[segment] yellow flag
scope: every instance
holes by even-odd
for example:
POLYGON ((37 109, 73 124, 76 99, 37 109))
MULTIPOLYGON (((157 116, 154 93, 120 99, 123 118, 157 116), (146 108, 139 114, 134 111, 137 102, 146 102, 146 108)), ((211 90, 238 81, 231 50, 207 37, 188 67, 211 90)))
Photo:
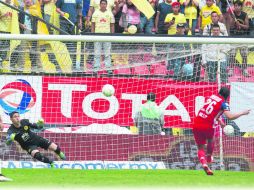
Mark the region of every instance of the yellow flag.
MULTIPOLYGON (((50 23, 59 28, 60 28, 59 14, 56 12, 56 5, 53 5, 52 15, 51 15, 50 19, 50 23)), ((55 35, 59 35, 59 31, 58 31, 54 29, 53 30, 53 34, 55 35)))
MULTIPOLYGON (((39 41, 39 45, 43 45, 48 44, 50 47, 52 53, 54 54, 57 61, 62 71, 63 72, 68 73, 72 72, 71 71, 72 62, 67 48, 65 44, 59 41, 39 41)), ((52 70, 52 66, 53 64, 49 61, 48 56, 47 54, 41 53, 40 57, 41 59, 43 69, 47 72, 55 72, 55 69, 52 70)), ((41 7, 39 2, 38 0, 35 4, 25 9, 28 9, 30 14, 37 17, 42 18, 41 9, 41 7)), ((49 34, 46 24, 40 21, 38 21, 37 31, 37 35, 38 34, 50 35, 49 34)))
MULTIPOLYGON (((28 7, 24 7, 27 9, 28 9, 30 14, 37 17, 42 18, 41 10, 41 6, 39 1, 36 2, 36 3, 28 7)), ((49 34, 46 24, 40 21, 38 21, 37 28, 37 34, 47 34, 45 35, 49 34)))
MULTIPOLYGON (((19 27, 18 14, 16 10, 11 9, 12 14, 11 21, 10 30, 11 34, 19 34, 20 32, 19 27)), ((11 40, 10 45, 10 52, 11 52, 20 44, 20 40, 11 40)))
MULTIPOLYGON (((11 12, 12 14, 12 15, 8 31, 12 34, 18 34, 20 33, 19 26, 18 17, 18 13, 17 11, 6 6, 2 7, 1 6, 1 11, 4 11, 4 9, 11 12)), ((14 50, 21 42, 20 40, 10 40, 10 49, 7 56, 6 60, 3 63, 3 71, 5 72, 9 72, 10 63, 9 60, 11 55, 14 50)))
POLYGON ((155 13, 154 9, 153 8, 150 3, 146 0, 131 0, 132 3, 136 6, 138 10, 142 12, 147 18, 148 19, 150 19, 155 13))

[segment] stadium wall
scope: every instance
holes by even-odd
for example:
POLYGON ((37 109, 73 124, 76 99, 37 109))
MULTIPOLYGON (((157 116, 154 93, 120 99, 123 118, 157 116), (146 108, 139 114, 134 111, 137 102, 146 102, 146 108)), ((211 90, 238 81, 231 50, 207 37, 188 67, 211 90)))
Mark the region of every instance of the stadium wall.
MULTIPOLYGON (((142 167, 139 169, 162 169, 164 165, 167 169, 202 169, 197 157, 197 148, 193 139, 192 136, 187 137, 185 136, 179 137, 155 135, 109 135, 87 134, 45 133, 43 136, 59 144, 65 152, 69 162, 66 162, 64 167, 73 167, 73 164, 82 164, 76 169, 111 169, 104 164, 101 163, 107 161, 116 165, 120 162, 137 162, 142 165, 142 164, 146 163, 147 167, 142 167), (94 167, 86 168, 87 163, 93 164, 100 163, 98 167, 94 167), (149 167, 149 163, 157 163, 156 167, 149 167)), ((224 162, 226 170, 241 171, 254 171, 254 151, 249 147, 253 147, 254 138, 224 137, 224 162)), ((5 165, 10 168, 21 167, 32 167, 36 168, 36 165, 42 165, 41 163, 33 164, 31 157, 24 152, 18 151, 18 148, 14 145, 9 148, 2 141, 1 144, 2 149, 0 156, 4 160, 12 160, 5 165), (12 162, 22 160, 23 161, 18 163, 12 162)), ((214 170, 220 170, 218 138, 216 138, 214 157, 214 163, 211 168, 214 170)), ((113 169, 122 169, 116 166, 115 165, 113 169)), ((59 162, 58 167, 60 167, 63 163, 59 162)))

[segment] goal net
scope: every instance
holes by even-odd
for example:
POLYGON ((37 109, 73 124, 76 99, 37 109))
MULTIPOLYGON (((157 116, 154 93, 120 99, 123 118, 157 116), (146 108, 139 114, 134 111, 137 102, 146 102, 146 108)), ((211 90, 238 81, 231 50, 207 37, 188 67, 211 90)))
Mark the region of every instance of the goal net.
MULTIPOLYGON (((253 110, 254 68, 254 39, 220 38, 208 38, 125 36, 54 36, 31 35, 0 35, 1 46, 0 51, 0 113, 5 124, 5 133, 10 125, 9 112, 18 111, 22 117, 34 122, 41 118, 45 120, 45 129, 36 132, 61 146, 67 157, 66 163, 59 161, 57 167, 64 168, 99 169, 200 169, 201 167, 197 158, 197 148, 194 141, 191 128, 193 123, 193 119, 204 103, 205 97, 218 92, 220 86, 227 86, 231 88, 230 104, 233 112, 249 108, 253 110), (156 93, 156 102, 164 113, 164 133, 145 135, 139 133, 133 119, 150 92, 156 93), (103 96, 102 89, 105 84, 111 84, 115 89, 115 94, 110 97, 103 96)), ((223 164, 226 170, 253 170, 254 159, 253 148, 253 113, 234 121, 225 121, 235 128, 235 135, 226 137, 217 127, 215 137, 214 163, 211 169, 221 169, 223 164)), ((5 167, 48 167, 40 163, 33 162, 30 155, 23 151, 15 143, 8 147, 2 136, 0 157, 5 167)), ((57 160, 49 151, 44 153, 57 160)))

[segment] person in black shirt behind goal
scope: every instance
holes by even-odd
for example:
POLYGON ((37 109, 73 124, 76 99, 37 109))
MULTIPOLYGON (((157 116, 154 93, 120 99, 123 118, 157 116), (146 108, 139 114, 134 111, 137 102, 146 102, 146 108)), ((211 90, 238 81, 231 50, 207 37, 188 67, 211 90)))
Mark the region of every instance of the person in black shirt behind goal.
POLYGON ((18 142, 21 147, 25 150, 34 158, 42 162, 47 163, 51 165, 51 167, 54 167, 53 160, 52 160, 45 156, 39 151, 38 147, 48 150, 54 151, 62 160, 66 160, 65 154, 61 151, 60 147, 54 143, 42 137, 31 131, 31 128, 38 129, 39 129, 43 128, 44 124, 43 122, 37 123, 38 124, 32 123, 30 123, 28 119, 20 119, 20 115, 19 112, 15 111, 8 114, 10 115, 10 119, 12 123, 7 132, 7 139, 6 144, 9 145, 14 141, 18 142))

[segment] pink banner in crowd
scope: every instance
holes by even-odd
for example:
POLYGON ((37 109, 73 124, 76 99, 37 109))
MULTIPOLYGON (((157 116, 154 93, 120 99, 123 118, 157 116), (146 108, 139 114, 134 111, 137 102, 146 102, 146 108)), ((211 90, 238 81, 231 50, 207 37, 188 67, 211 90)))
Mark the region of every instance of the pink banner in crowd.
POLYGON ((139 109, 141 104, 145 102, 147 92, 154 92, 157 97, 156 101, 165 112, 165 127, 190 127, 196 110, 198 110, 203 103, 203 97, 218 91, 216 85, 205 83, 190 83, 184 82, 184 84, 172 82, 164 79, 150 79, 128 78, 94 78, 56 77, 43 77, 42 82, 42 116, 47 123, 89 125, 94 123, 103 124, 112 123, 121 126, 133 126, 133 116, 139 109), (107 98, 101 93, 101 89, 106 84, 110 84, 114 86, 115 90, 115 96, 107 98))

